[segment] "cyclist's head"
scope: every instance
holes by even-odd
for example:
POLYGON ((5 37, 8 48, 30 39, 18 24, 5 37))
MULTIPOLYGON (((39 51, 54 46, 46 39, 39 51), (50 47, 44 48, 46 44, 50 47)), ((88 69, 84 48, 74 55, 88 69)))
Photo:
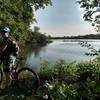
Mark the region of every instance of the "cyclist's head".
POLYGON ((4 33, 10 33, 11 29, 9 27, 5 26, 1 28, 1 32, 4 33))
POLYGON ((2 37, 3 36, 4 37, 8 37, 11 30, 9 27, 5 26, 0 29, 2 37))

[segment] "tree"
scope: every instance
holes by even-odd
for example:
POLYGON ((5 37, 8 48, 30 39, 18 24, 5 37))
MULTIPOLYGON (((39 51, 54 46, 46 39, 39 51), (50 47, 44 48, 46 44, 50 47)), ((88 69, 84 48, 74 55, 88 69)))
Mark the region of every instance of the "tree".
POLYGON ((34 27, 34 32, 39 32, 40 28, 41 27, 35 26, 34 27))
POLYGON ((92 26, 94 26, 97 32, 100 32, 100 0, 79 0, 78 3, 79 3, 81 8, 84 8, 85 12, 83 17, 85 21, 87 21, 92 22, 92 26))
POLYGON ((41 8, 46 8, 44 7, 50 4, 51 4, 51 0, 0 0, 0 26, 4 25, 5 25, 5 24, 10 26, 8 27, 11 27, 13 35, 15 38, 20 39, 24 38, 28 35, 28 31, 30 27, 30 24, 34 22, 35 21, 36 21, 35 17, 34 16, 34 11, 35 11, 41 8))

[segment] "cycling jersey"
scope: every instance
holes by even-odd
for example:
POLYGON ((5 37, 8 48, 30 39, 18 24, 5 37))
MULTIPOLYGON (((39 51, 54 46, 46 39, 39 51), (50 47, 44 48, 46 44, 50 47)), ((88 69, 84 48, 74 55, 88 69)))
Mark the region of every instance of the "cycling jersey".
POLYGON ((19 48, 16 42, 16 41, 9 37, 10 38, 6 37, 8 38, 4 38, 2 42, 1 47, 2 48, 0 56, 2 56, 0 58, 2 64, 3 62, 4 67, 4 71, 8 71, 9 67, 13 65, 15 65, 15 60, 19 50, 19 48), (4 47, 4 48, 3 49, 3 47, 4 47))
POLYGON ((2 50, 2 55, 7 55, 11 54, 15 56, 17 56, 18 52, 19 49, 17 44, 16 41, 10 38, 4 38, 2 42, 2 45, 7 45, 6 49, 3 51, 2 50))

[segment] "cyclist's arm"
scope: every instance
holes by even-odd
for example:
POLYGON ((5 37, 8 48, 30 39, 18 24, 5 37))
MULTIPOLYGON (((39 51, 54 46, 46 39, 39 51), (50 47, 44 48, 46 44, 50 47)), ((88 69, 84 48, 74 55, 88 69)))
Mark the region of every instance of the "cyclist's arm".
POLYGON ((0 47, 0 53, 4 52, 7 47, 8 44, 7 43, 3 43, 0 47))
POLYGON ((0 53, 4 52, 9 44, 11 44, 11 41, 7 38, 8 39, 4 39, 1 44, 0 47, 0 53))

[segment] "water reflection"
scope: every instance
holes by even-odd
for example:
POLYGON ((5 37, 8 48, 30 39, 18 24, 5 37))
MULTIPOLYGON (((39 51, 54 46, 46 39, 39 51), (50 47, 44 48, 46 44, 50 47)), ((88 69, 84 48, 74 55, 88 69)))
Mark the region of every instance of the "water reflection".
POLYGON ((40 51, 44 50, 42 51, 45 51, 46 45, 39 45, 33 44, 35 45, 30 45, 22 46, 20 47, 20 51, 19 56, 23 56, 25 58, 25 62, 24 62, 26 66, 30 66, 31 68, 31 66, 35 68, 33 69, 37 69, 37 66, 36 66, 38 62, 41 58, 41 56, 39 59, 40 51), (35 59, 34 60, 34 58, 35 58, 35 59), (38 58, 38 59, 37 60, 37 58, 38 58))

